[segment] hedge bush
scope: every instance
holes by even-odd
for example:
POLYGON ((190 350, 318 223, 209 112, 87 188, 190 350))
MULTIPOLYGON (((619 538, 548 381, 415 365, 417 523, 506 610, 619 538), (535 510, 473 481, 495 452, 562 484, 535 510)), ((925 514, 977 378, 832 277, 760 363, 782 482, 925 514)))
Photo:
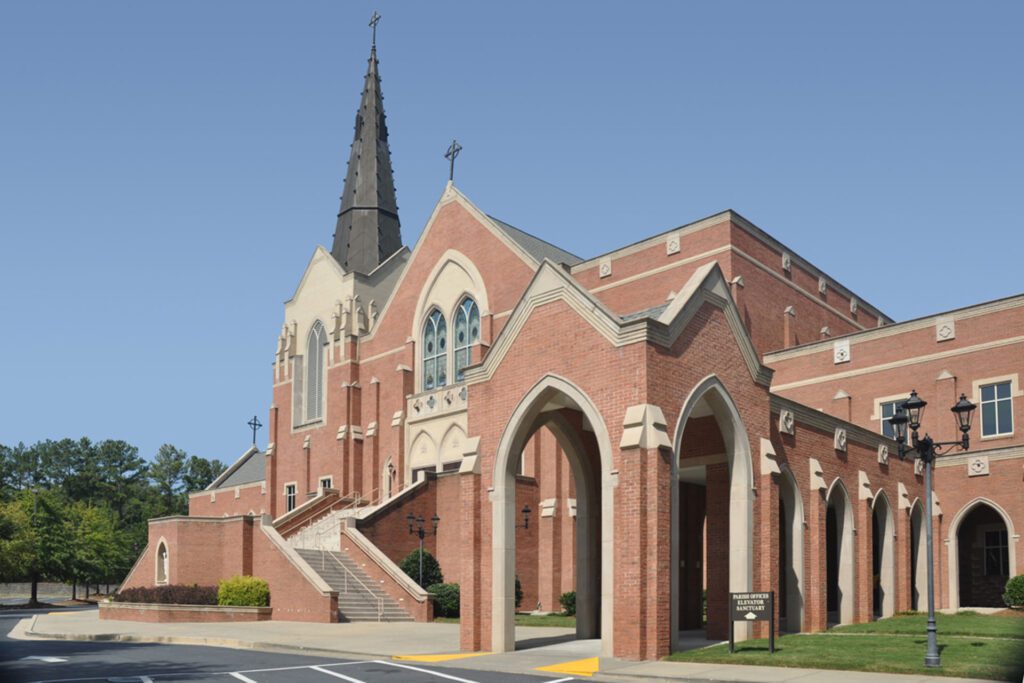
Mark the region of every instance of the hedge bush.
POLYGON ((403 559, 399 566, 403 572, 424 588, 434 585, 444 583, 444 580, 439 563, 429 551, 423 550, 423 579, 421 584, 419 578, 419 549, 412 552, 403 559))
POLYGON ((240 606, 263 607, 269 606, 270 595, 268 584, 265 580, 250 576, 237 575, 230 578, 221 580, 217 592, 217 604, 223 606, 240 606))
POLYGON ((522 600, 524 595, 518 575, 516 575, 515 580, 515 607, 517 610, 520 608, 522 600))
POLYGON ((572 591, 561 594, 559 601, 566 615, 571 616, 576 616, 576 591, 572 591))
POLYGON ((1007 606, 1012 607, 1024 607, 1024 575, 1018 575, 1008 580, 1005 588, 1005 592, 1002 597, 1007 606))
POLYGON ((434 617, 460 617, 460 587, 458 583, 439 583, 429 586, 427 589, 432 596, 434 601, 434 617))
POLYGON ((166 585, 164 586, 128 588, 120 591, 114 595, 114 602, 169 604, 190 605, 218 605, 218 588, 213 586, 185 585, 166 585))

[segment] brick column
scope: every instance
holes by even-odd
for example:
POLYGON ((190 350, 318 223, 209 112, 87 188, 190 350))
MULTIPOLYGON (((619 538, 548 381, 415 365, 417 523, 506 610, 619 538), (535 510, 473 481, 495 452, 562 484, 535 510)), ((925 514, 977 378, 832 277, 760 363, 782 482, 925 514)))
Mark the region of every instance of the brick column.
POLYGON ((662 411, 654 405, 641 404, 627 408, 624 424, 619 484, 615 494, 616 526, 615 581, 617 595, 627 598, 615 602, 614 656, 630 659, 653 659, 665 656, 670 652, 671 602, 671 546, 672 522, 671 518, 672 452, 662 411))
POLYGON ((805 629, 810 632, 826 631, 827 624, 827 487, 820 464, 816 459, 810 457, 808 461, 809 471, 809 488, 805 510, 805 516, 808 528, 805 538, 805 571, 804 591, 805 629))
MULTIPOLYGON (((760 559, 758 570, 755 574, 754 591, 775 591, 775 611, 773 615, 777 634, 779 626, 779 602, 781 597, 780 586, 779 559, 783 551, 779 529, 779 504, 780 496, 778 475, 773 475, 762 470, 758 491, 757 503, 759 510, 759 527, 757 531, 757 541, 760 559)), ((768 637, 768 623, 758 621, 754 626, 754 638, 764 638, 768 637)))
POLYGON ((805 629, 810 632, 824 631, 827 627, 827 503, 824 491, 812 487, 809 493, 804 511, 808 527, 806 537, 805 549, 806 561, 805 565, 806 571, 804 586, 805 629))
POLYGON ((854 606, 854 623, 865 623, 873 619, 873 586, 874 579, 872 545, 873 541, 871 498, 864 498, 864 492, 860 492, 850 501, 854 508, 854 514, 856 530, 854 542, 856 567, 855 571, 856 595, 854 606))

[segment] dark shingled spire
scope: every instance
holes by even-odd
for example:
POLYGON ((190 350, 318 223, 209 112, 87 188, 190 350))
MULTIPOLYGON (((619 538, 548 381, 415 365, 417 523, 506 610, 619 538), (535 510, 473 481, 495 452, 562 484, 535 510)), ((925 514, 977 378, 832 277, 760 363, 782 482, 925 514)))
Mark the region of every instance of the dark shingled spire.
POLYGON ((346 271, 352 271, 367 274, 402 247, 397 203, 392 171, 375 44, 371 50, 360 106, 356 116, 355 129, 333 242, 332 255, 346 271))

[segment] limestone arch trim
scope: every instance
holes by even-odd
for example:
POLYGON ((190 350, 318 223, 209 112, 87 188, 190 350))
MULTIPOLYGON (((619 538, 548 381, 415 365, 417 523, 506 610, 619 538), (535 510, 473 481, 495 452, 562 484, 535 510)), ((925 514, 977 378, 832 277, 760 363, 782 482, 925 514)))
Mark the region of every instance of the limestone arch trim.
POLYGON ((806 522, 804 512, 804 505, 799 485, 791 469, 787 466, 780 468, 780 497, 782 493, 782 487, 788 487, 787 500, 793 500, 793 509, 786 514, 790 519, 789 526, 791 553, 788 571, 792 569, 797 590, 791 591, 787 583, 787 629, 791 632, 798 630, 804 631, 805 603, 804 539, 806 522), (794 623, 798 627, 793 629, 794 623))
POLYGON ((461 442, 456 453, 456 457, 449 460, 447 462, 461 461, 463 454, 463 447, 467 439, 467 434, 465 429, 458 423, 453 423, 447 428, 439 442, 438 453, 438 463, 442 464, 446 461, 445 459, 447 448, 451 443, 451 436, 461 436, 461 442))
POLYGON ((881 549, 882 555, 879 574, 879 580, 882 594, 881 617, 888 617, 895 614, 895 589, 896 585, 895 566, 895 538, 898 533, 895 523, 895 516, 887 495, 881 487, 874 495, 871 506, 873 515, 879 510, 880 506, 884 507, 884 513, 885 531, 881 540, 882 545, 881 549))
MULTIPOLYGON (((736 404, 722 381, 713 373, 697 383, 685 400, 677 420, 673 440, 672 474, 673 482, 677 482, 679 474, 679 458, 684 429, 697 403, 706 397, 712 397, 708 402, 722 435, 730 474, 729 555, 729 592, 744 592, 753 590, 753 453, 747 431, 736 404), (745 538, 747 543, 735 543, 734 539, 745 538)), ((680 504, 678 486, 671 486, 671 535, 670 648, 674 651, 678 648, 679 616, 678 598, 680 589, 679 564, 680 549, 677 531, 680 523, 680 504)), ((737 640, 747 640, 752 632, 749 624, 738 624, 735 633, 737 640)))
MULTIPOLYGON (((482 316, 490 312, 490 305, 485 281, 479 270, 470 258, 458 250, 448 249, 440 257, 421 287, 413 317, 411 335, 414 339, 418 339, 425 317, 431 306, 435 306, 450 319, 462 299, 467 296, 473 298, 480 310, 482 316), (472 288, 458 287, 458 293, 451 305, 442 305, 435 293, 442 275, 449 264, 456 266, 464 272, 472 284, 472 288)), ((445 301, 451 298, 446 296, 445 301)))
POLYGON ((490 312, 490 306, 485 279, 469 257, 454 249, 448 249, 438 259, 420 290, 412 320, 410 338, 414 340, 415 360, 415 385, 420 392, 424 390, 422 384, 423 350, 422 340, 428 316, 436 309, 444 318, 449 338, 449 342, 444 354, 447 385, 455 384, 453 343, 454 327, 454 317, 461 302, 467 297, 472 298, 479 310, 482 317, 490 312), (450 266, 457 268, 468 282, 446 283, 444 277, 450 266))
MULTIPOLYGON (((491 650, 495 652, 513 651, 515 646, 514 607, 515 522, 515 464, 529 436, 528 431, 539 416, 549 397, 560 394, 572 400, 588 421, 598 445, 600 467, 601 531, 600 544, 601 574, 601 656, 612 656, 614 652, 614 533, 615 529, 614 492, 617 480, 614 470, 612 445, 605 421, 600 412, 585 392, 566 378, 547 373, 520 400, 510 415, 500 438, 495 457, 490 494, 492 515, 491 650)), ((577 537, 585 535, 578 530, 577 537)))
POLYGON ((838 611, 840 624, 853 623, 855 611, 856 597, 856 552, 854 538, 856 531, 854 509, 848 489, 840 477, 836 477, 828 488, 826 496, 826 512, 835 494, 842 500, 843 508, 842 518, 837 517, 839 561, 837 569, 837 580, 839 595, 838 611))
POLYGON ((156 545, 154 568, 154 585, 170 585, 170 558, 169 545, 165 537, 161 536, 156 545), (166 554, 167 560, 163 565, 164 576, 162 580, 160 576, 161 572, 161 560, 160 551, 162 547, 166 554))
POLYGON ((406 481, 411 481, 411 474, 414 469, 418 469, 430 465, 436 466, 438 461, 438 451, 437 444, 426 430, 420 430, 411 441, 408 456, 406 459, 407 464, 406 481), (417 458, 420 450, 420 445, 425 443, 428 447, 428 452, 427 456, 417 458))
POLYGON ((914 583, 911 587, 911 608, 920 611, 926 596, 927 574, 927 548, 926 529, 924 504, 920 497, 915 497, 908 511, 910 526, 909 546, 914 553, 915 537, 915 515, 917 516, 916 543, 916 552, 917 560, 916 567, 910 566, 914 583), (917 595, 915 604, 915 587, 917 595))
POLYGON ((1016 575, 1017 570, 1016 546, 1018 539, 1011 517, 999 504, 987 497, 979 496, 962 506, 953 518, 950 523, 945 541, 947 548, 948 583, 949 607, 953 609, 961 608, 959 590, 959 541, 958 537, 959 529, 964 519, 976 508, 982 505, 986 505, 992 509, 999 515, 1006 527, 1008 539, 1008 559, 1010 576, 1016 575))

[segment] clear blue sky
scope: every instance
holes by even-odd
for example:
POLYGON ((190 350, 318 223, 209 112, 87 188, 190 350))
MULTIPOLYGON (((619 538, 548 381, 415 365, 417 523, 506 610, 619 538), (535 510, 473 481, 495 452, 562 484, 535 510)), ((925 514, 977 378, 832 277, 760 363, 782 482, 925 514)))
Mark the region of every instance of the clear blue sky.
POLYGON ((413 245, 448 177, 443 152, 454 135, 463 143, 456 183, 484 210, 586 257, 728 208, 735 209, 898 320, 1023 292, 1020 202, 1024 189, 1024 4, 1017 2, 618 2, 260 2, 246 1, 98 2, 25 0, 0 4, 0 355, 4 364, 0 408, 0 443, 77 436, 127 439, 150 458, 162 442, 230 462, 247 447, 249 416, 265 418, 271 398, 271 363, 284 308, 316 244, 329 246, 369 47, 368 18, 375 8, 383 14, 378 41, 404 240, 413 245))

